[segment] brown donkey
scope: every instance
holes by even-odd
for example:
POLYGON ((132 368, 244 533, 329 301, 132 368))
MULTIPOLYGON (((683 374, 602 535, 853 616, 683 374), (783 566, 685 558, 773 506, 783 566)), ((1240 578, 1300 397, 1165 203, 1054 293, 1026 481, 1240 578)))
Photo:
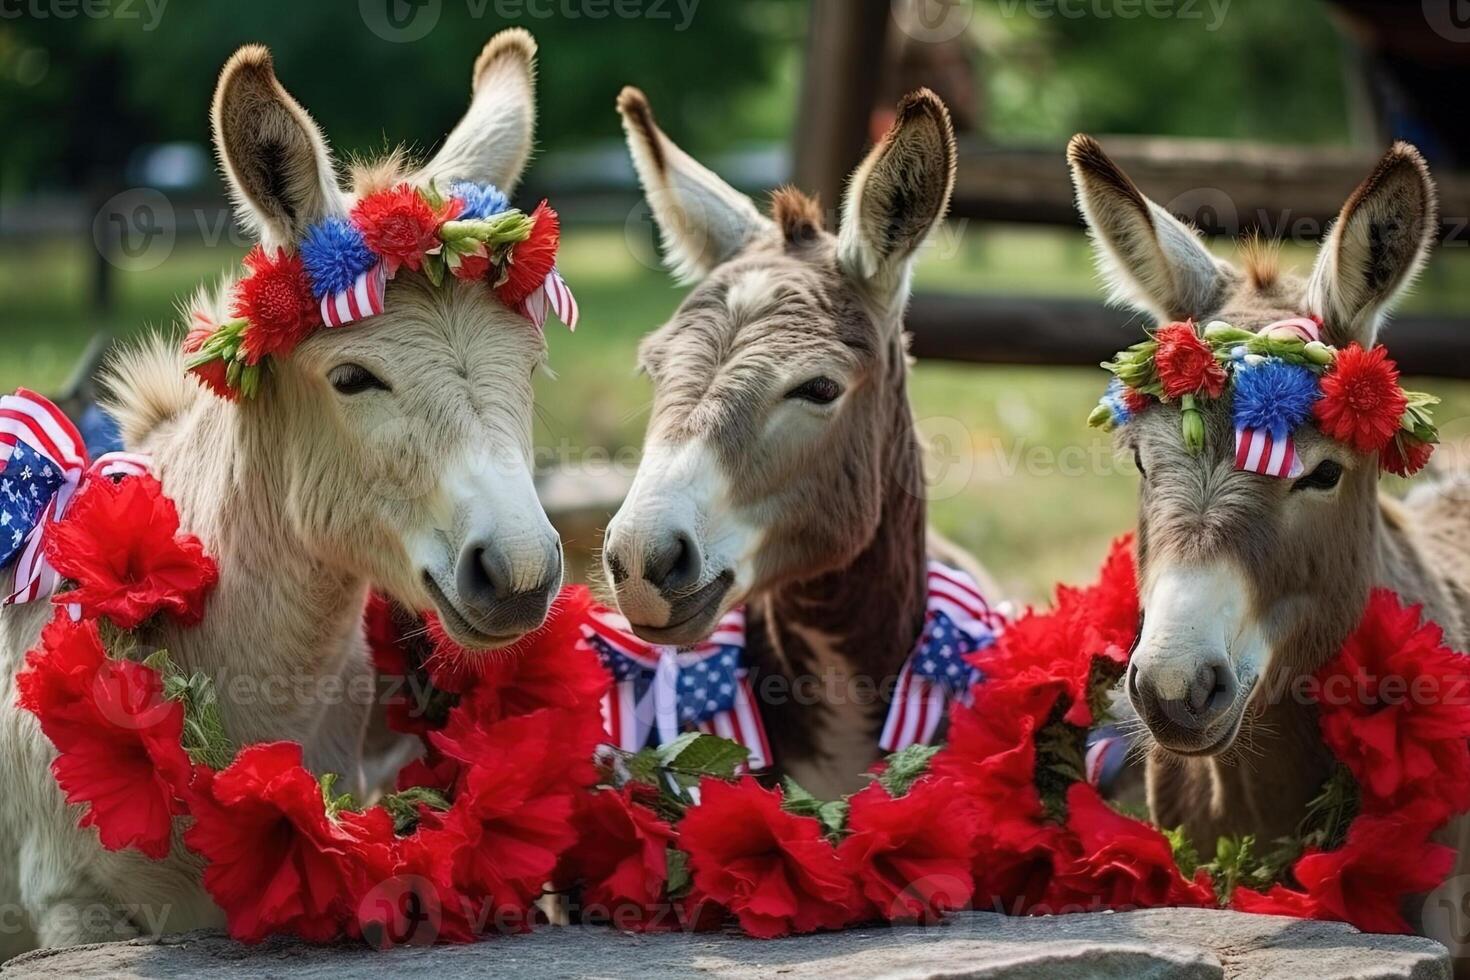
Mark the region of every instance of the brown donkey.
MULTIPOLYGON (((1120 443, 1133 452, 1141 475, 1138 555, 1143 623, 1125 686, 1151 742, 1147 766, 1149 806, 1159 826, 1183 826, 1208 851, 1220 835, 1253 834, 1263 842, 1292 834, 1333 765, 1310 707, 1292 695, 1295 679, 1312 673, 1334 654, 1361 617, 1371 587, 1390 587, 1444 627, 1448 643, 1463 651, 1470 643, 1470 499, 1460 487, 1426 486, 1405 502, 1378 495, 1378 462, 1304 425, 1294 435, 1305 475, 1286 480, 1237 470, 1228 398, 1205 403, 1206 449, 1195 456, 1184 445, 1178 407, 1155 404, 1121 429, 1120 443)), ((1274 256, 1254 249, 1243 271, 1211 255, 1194 232, 1147 199, 1090 137, 1076 136, 1068 154, 1079 201, 1115 297, 1161 321, 1219 319, 1248 330, 1302 314, 1320 316, 1327 343, 1373 345, 1383 317, 1423 262, 1438 229, 1434 187, 1420 153, 1406 143, 1395 144, 1343 207, 1307 280, 1277 271, 1274 256)), ((1470 851, 1461 846, 1461 875, 1470 851)))
POLYGON ((819 795, 834 796, 855 789, 874 760, 894 680, 923 630, 926 613, 926 525, 920 447, 906 393, 908 361, 902 322, 914 254, 947 209, 954 179, 955 143, 947 110, 935 95, 923 90, 903 100, 894 126, 853 175, 839 234, 826 232, 817 202, 791 189, 778 191, 769 220, 748 199, 680 150, 657 126, 643 93, 629 87, 618 101, 633 158, 675 274, 700 281, 668 323, 644 340, 639 361, 655 387, 643 462, 626 501, 607 530, 603 564, 621 610, 641 638, 658 645, 685 646, 703 639, 732 607, 747 604, 749 653, 777 767, 819 795))

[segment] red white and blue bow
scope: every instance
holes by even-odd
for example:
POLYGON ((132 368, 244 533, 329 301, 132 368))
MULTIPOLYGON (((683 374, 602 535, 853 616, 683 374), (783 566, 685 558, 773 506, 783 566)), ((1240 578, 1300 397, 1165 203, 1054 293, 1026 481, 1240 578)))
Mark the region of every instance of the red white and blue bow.
POLYGON ((0 569, 15 565, 13 592, 1 604, 27 603, 52 595, 60 579, 45 557, 44 544, 49 527, 62 519, 69 505, 89 478, 145 474, 148 470, 148 457, 123 452, 109 453, 90 463, 81 435, 71 421, 48 399, 22 388, 14 395, 0 397, 0 569))
POLYGON ((743 609, 734 610, 724 616, 710 637, 689 649, 651 645, 635 637, 626 618, 608 610, 596 610, 582 629, 585 643, 597 653, 615 680, 612 690, 603 700, 604 725, 612 742, 626 752, 673 741, 681 732, 698 731, 723 737, 744 746, 749 752, 748 769, 757 770, 770 766, 771 752, 744 665, 745 643, 745 618, 743 609))
POLYGON ((952 700, 970 703, 972 686, 981 679, 980 672, 967 661, 969 655, 991 646, 1004 625, 1004 616, 989 605, 971 575, 932 560, 928 568, 928 612, 919 642, 900 671, 879 744, 885 752, 892 753, 916 744, 931 744, 952 700))
MULTIPOLYGON (((1304 473, 1304 465, 1295 447, 1294 437, 1289 433, 1275 436, 1265 428, 1236 427, 1236 455, 1235 466, 1237 470, 1280 478, 1296 479, 1304 473)), ((1263 336, 1278 339, 1291 339, 1309 343, 1321 340, 1321 324, 1312 318, 1295 317, 1274 322, 1258 331, 1263 336)))
POLYGON ((548 308, 570 330, 575 331, 579 318, 579 307, 569 287, 555 266, 547 274, 542 285, 523 300, 518 310, 538 328, 542 329, 547 318, 548 308))

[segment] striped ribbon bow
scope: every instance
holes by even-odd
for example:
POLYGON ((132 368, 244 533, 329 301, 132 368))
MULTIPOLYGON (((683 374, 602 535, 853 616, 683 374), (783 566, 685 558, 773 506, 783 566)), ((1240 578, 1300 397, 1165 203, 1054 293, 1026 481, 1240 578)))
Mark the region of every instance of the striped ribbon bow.
POLYGON ((614 744, 628 752, 673 741, 682 731, 698 731, 732 740, 749 750, 748 769, 758 770, 769 766, 772 757, 744 664, 745 618, 743 609, 735 609, 723 617, 710 638, 688 649, 651 645, 637 638, 625 618, 609 610, 597 609, 582 627, 584 642, 598 654, 616 682, 602 704, 605 728, 614 744))
POLYGON ((89 478, 147 474, 148 457, 124 452, 109 453, 90 463, 81 434, 63 412, 44 397, 22 388, 16 394, 0 397, 0 570, 15 564, 14 591, 0 605, 32 602, 53 595, 60 577, 45 558, 44 545, 48 528, 63 518, 68 506, 89 478))
POLYGON ((972 688, 982 677, 965 657, 992 645, 1004 625, 1004 615, 989 605, 972 576, 931 559, 928 569, 928 610, 922 635, 900 672, 880 740, 880 747, 889 754, 916 744, 931 744, 953 698, 968 705, 972 688))
MULTIPOLYGON (((1273 477, 1295 479, 1304 473, 1304 465, 1295 447, 1294 437, 1289 433, 1274 435, 1266 429, 1239 427, 1236 431, 1236 469, 1273 477)), ((1259 334, 1300 340, 1306 344, 1321 340, 1321 326, 1315 320, 1305 317, 1295 317, 1272 323, 1261 329, 1259 334)))

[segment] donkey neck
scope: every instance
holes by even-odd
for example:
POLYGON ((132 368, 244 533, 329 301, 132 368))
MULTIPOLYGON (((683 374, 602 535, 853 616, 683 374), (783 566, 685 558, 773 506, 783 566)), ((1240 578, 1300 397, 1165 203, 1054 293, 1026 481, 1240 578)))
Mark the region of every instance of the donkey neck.
POLYGON ((229 407, 211 400, 200 401, 176 426, 160 434, 152 449, 157 471, 179 509, 184 528, 198 534, 219 565, 219 581, 200 625, 163 637, 179 662, 189 670, 203 671, 215 679, 227 728, 234 739, 247 741, 264 738, 305 740, 315 729, 325 708, 347 695, 323 688, 344 673, 360 625, 367 584, 330 567, 313 554, 285 509, 291 490, 283 443, 256 406, 229 407))
POLYGON ((783 696, 762 698, 778 763, 815 794, 833 796, 857 788, 862 772, 877 758, 877 737, 897 673, 919 639, 926 613, 926 517, 920 451, 906 395, 906 367, 900 351, 888 383, 891 412, 879 452, 885 480, 878 525, 871 539, 847 566, 785 584, 750 601, 750 643, 757 670, 780 677, 783 696))

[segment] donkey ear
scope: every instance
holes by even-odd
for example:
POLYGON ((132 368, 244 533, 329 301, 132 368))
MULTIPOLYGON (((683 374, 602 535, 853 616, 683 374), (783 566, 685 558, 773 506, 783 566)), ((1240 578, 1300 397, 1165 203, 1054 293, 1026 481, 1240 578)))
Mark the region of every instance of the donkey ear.
POLYGON ((237 218, 269 248, 287 247, 299 239, 306 228, 324 215, 341 213, 344 207, 325 140, 308 113, 289 94, 275 77, 271 55, 264 46, 248 45, 239 49, 223 68, 215 93, 211 114, 214 143, 235 202, 237 218))
POLYGON ((696 281, 737 253, 749 240, 773 228, 772 223, 760 214, 753 202, 684 152, 659 129, 645 95, 634 87, 624 87, 617 100, 629 150, 647 201, 660 231, 667 266, 680 282, 696 281))
POLYGON ((535 124, 535 68, 536 44, 531 34, 520 28, 509 28, 494 35, 485 46, 475 63, 472 75, 472 100, 468 111, 446 139, 443 146, 417 177, 418 182, 464 180, 492 184, 510 195, 525 169, 532 149, 535 124))
POLYGON ((1400 141, 1390 149, 1345 204, 1321 250, 1308 287, 1308 303, 1312 312, 1322 315, 1329 337, 1336 343, 1358 342, 1368 347, 1374 343, 1379 323, 1398 293, 1415 277, 1431 249, 1438 229, 1436 190, 1424 159, 1414 146, 1400 141))
POLYGON ((1203 316, 1217 309, 1232 275, 1205 247, 1197 233, 1146 197, 1090 136, 1078 133, 1068 144, 1067 155, 1080 208, 1094 242, 1099 267, 1109 284, 1113 300, 1173 321, 1203 316))
POLYGON ((838 248, 839 263, 850 277, 869 284, 888 301, 906 299, 910 259, 947 211, 955 182, 957 149, 949 111, 935 93, 922 88, 900 101, 894 124, 853 173, 844 203, 838 248))

